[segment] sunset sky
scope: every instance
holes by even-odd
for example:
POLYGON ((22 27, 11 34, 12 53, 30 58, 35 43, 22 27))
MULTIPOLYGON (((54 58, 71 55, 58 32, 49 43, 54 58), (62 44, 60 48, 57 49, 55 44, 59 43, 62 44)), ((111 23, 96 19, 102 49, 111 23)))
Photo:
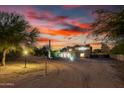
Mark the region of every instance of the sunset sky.
POLYGON ((38 41, 36 45, 39 46, 47 45, 49 38, 52 42, 52 47, 57 48, 61 48, 65 46, 71 46, 77 44, 91 43, 96 42, 93 36, 88 37, 86 36, 92 33, 88 30, 91 29, 89 25, 94 21, 94 17, 92 13, 92 11, 96 10, 97 9, 106 9, 114 11, 116 11, 122 6, 82 6, 75 5, 71 6, 63 5, 64 6, 56 5, 58 6, 52 5, 44 5, 38 6, 38 5, 36 6, 0 6, 0 10, 2 11, 11 12, 15 12, 20 14, 24 16, 27 21, 33 26, 38 28, 40 32, 41 33, 39 38, 36 40, 38 41))

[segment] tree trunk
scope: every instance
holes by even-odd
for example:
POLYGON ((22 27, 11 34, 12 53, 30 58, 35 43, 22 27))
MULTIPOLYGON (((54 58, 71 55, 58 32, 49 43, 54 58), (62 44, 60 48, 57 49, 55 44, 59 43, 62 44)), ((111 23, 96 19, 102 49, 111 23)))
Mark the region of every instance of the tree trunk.
POLYGON ((3 52, 2 63, 3 66, 5 66, 5 63, 7 50, 6 48, 3 52))

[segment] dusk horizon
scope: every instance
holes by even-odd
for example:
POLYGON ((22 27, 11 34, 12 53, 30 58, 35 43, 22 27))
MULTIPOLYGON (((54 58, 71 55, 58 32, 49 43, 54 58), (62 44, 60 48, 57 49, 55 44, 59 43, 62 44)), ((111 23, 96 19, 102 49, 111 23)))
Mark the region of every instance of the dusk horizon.
POLYGON ((90 6, 86 5, 46 5, 39 6, 41 5, 33 6, 28 5, 26 6, 17 6, 12 5, 8 6, 0 6, 0 11, 7 12, 14 12, 23 16, 29 23, 30 24, 38 29, 40 33, 38 39, 37 37, 37 42, 35 45, 38 47, 42 47, 47 45, 48 44, 48 40, 51 40, 53 49, 59 49, 68 46, 81 45, 95 43, 102 43, 106 42, 101 38, 103 38, 102 36, 98 36, 99 39, 95 39, 96 37, 92 35, 92 30, 90 27, 90 23, 91 25, 94 20, 95 16, 93 14, 94 11, 98 9, 106 9, 110 11, 117 11, 123 6, 98 5, 94 5, 90 6))
POLYGON ((120 5, 1 5, 0 8, 0 88, 124 88, 124 6, 120 5))

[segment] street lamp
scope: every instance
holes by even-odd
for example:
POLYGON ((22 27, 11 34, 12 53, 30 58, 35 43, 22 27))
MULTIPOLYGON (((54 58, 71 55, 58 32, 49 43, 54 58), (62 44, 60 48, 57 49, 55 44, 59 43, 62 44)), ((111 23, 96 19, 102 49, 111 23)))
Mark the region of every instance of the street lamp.
POLYGON ((27 58, 28 52, 29 51, 25 50, 24 49, 23 54, 25 58, 25 69, 27 66, 27 58))

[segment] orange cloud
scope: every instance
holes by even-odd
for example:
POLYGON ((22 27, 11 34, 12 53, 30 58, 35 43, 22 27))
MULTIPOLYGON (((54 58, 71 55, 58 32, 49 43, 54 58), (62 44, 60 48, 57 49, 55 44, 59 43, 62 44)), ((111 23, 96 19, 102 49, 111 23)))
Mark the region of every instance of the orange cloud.
POLYGON ((91 32, 87 31, 78 31, 65 29, 64 31, 64 29, 60 30, 49 29, 46 27, 40 27, 39 30, 42 35, 43 32, 43 34, 56 35, 67 36, 76 35, 83 34, 87 34, 91 32))
POLYGON ((67 16, 64 16, 60 15, 62 16, 57 16, 52 13, 48 11, 44 11, 41 13, 37 12, 32 10, 33 11, 29 11, 28 10, 27 15, 28 18, 42 21, 44 20, 47 21, 47 25, 45 26, 44 27, 41 23, 40 27, 38 27, 40 32, 44 34, 55 35, 67 36, 76 35, 83 34, 87 34, 90 32, 86 31, 90 28, 90 24, 85 23, 81 23, 80 20, 83 18, 79 18, 71 19, 67 16), (58 30, 59 29, 53 28, 55 29, 51 29, 51 27, 57 26, 55 25, 65 26, 68 28, 66 29, 67 28, 62 28, 58 30))

